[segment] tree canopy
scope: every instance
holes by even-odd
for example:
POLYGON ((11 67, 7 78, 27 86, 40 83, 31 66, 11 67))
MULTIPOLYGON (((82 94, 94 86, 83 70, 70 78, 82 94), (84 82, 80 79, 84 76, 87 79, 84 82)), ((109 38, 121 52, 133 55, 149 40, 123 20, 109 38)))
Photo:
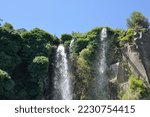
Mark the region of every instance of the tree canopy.
POLYGON ((149 27, 149 22, 147 18, 141 13, 137 11, 136 11, 132 13, 128 19, 127 17, 127 27, 130 28, 137 30, 145 28, 146 29, 150 28, 149 27))

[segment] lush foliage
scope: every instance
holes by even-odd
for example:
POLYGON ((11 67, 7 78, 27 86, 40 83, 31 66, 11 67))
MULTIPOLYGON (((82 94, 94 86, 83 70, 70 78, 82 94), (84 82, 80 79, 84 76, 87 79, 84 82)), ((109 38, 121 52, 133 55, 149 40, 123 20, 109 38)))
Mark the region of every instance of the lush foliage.
POLYGON ((72 35, 68 34, 63 34, 62 33, 61 38, 62 43, 66 43, 64 44, 68 45, 72 39, 72 35))
POLYGON ((13 89, 15 84, 8 74, 8 73, 0 69, 0 99, 13 99, 14 95, 13 89))
POLYGON ((1 72, 1 76, 2 78, 2 73, 6 78, 1 79, 0 84, 1 82, 1 94, 0 99, 42 99, 44 94, 44 86, 43 86, 45 81, 48 76, 48 58, 51 54, 51 49, 54 44, 57 45, 59 44, 59 39, 56 37, 40 29, 36 28, 30 31, 24 30, 26 29, 21 29, 15 30, 11 24, 7 23, 6 23, 0 27, 0 68, 8 73, 9 73, 12 78, 12 79, 8 78, 4 73, 5 72, 1 72), (6 89, 9 84, 10 88, 6 89), (5 93, 2 92, 7 92, 5 93))
POLYGON ((130 75, 129 77, 128 84, 128 88, 125 89, 120 92, 119 97, 121 99, 131 99, 129 100, 137 99, 141 99, 147 97, 145 98, 149 98, 149 93, 145 86, 144 87, 144 83, 143 80, 138 79, 138 78, 133 75, 130 75))
POLYGON ((44 56, 38 56, 34 58, 32 63, 30 64, 28 68, 30 73, 31 73, 32 78, 30 79, 31 81, 32 82, 37 84, 39 84, 34 87, 34 91, 37 92, 36 95, 36 99, 41 99, 44 94, 44 92, 45 86, 44 88, 46 81, 47 76, 48 78, 48 58, 44 56))
POLYGON ((149 28, 149 24, 148 19, 139 12, 136 11, 132 13, 130 17, 130 18, 127 19, 127 24, 128 28, 131 28, 137 30, 144 28, 147 29, 149 28))
POLYGON ((93 70, 95 69, 94 66, 94 65, 96 61, 96 55, 97 51, 93 51, 99 48, 98 44, 100 43, 99 39, 100 41, 99 35, 102 28, 100 28, 98 27, 84 34, 75 33, 74 32, 73 37, 75 40, 74 44, 72 48, 73 61, 73 65, 75 69, 74 75, 75 77, 75 85, 74 90, 77 99, 89 99, 90 97, 90 92, 89 92, 91 81, 92 83, 95 79, 94 78, 94 74, 93 70))
POLYGON ((48 69, 48 58, 43 56, 38 56, 34 58, 32 63, 30 64, 28 68, 31 73, 31 75, 33 79, 32 78, 33 82, 36 82, 40 80, 40 78, 45 77, 46 73, 47 75, 48 69))
POLYGON ((128 42, 132 40, 134 36, 134 30, 132 29, 127 29, 127 31, 121 31, 120 33, 119 40, 121 41, 128 42))
MULTIPOLYGON (((99 63, 98 63, 101 50, 101 42, 100 37, 101 31, 104 27, 97 27, 85 33, 78 33, 74 32, 71 34, 62 34, 60 38, 52 35, 45 31, 38 28, 33 29, 29 31, 23 28, 15 30, 12 25, 8 23, 4 23, 4 25, 0 25, 0 99, 52 99, 54 83, 54 70, 56 63, 55 59, 56 53, 57 48, 60 43, 65 45, 67 54, 68 62, 72 71, 71 75, 73 80, 74 90, 74 99, 93 99, 94 95, 90 96, 94 91, 94 89, 90 90, 88 89, 95 88, 92 83, 95 83, 99 77, 97 73, 99 63), (74 41, 71 47, 70 46, 71 40, 75 40, 74 41)), ((115 63, 122 61, 122 48, 125 47, 126 43, 132 43, 135 35, 135 31, 141 31, 149 28, 149 22, 142 14, 138 12, 134 12, 131 16, 127 21, 128 28, 127 30, 117 29, 112 29, 106 26, 108 35, 107 39, 106 55, 106 60, 108 67, 115 63)), ((141 99, 149 94, 142 80, 138 80, 135 76, 131 75, 128 81, 128 88, 119 93, 120 95, 120 99, 141 99)))
POLYGON ((121 34, 120 33, 124 30, 121 30, 117 29, 113 30, 109 28, 108 29, 108 35, 109 35, 108 39, 109 37, 107 51, 106 55, 107 59, 107 64, 109 65, 115 63, 121 59, 121 46, 120 42, 121 42, 119 38, 121 34))

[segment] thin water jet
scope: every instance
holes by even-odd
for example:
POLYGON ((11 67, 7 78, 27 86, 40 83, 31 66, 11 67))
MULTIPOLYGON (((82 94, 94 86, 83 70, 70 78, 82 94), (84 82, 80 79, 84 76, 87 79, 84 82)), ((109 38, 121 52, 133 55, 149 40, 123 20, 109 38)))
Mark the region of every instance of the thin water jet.
POLYGON ((108 97, 107 93, 108 93, 107 89, 108 83, 106 72, 107 67, 106 58, 107 43, 107 28, 103 28, 101 31, 100 36, 101 45, 100 50, 99 67, 99 79, 98 83, 99 87, 98 85, 99 90, 99 94, 98 98, 101 99, 107 99, 108 97))
POLYGON ((74 43, 74 39, 72 39, 69 46, 69 50, 70 52, 74 43))

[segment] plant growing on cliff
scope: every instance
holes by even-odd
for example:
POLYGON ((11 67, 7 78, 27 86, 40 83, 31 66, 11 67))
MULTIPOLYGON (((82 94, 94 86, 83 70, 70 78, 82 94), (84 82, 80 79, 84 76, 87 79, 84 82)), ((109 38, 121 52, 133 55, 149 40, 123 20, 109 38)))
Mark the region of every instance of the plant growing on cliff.
POLYGON ((120 91, 119 96, 120 99, 130 100, 134 99, 138 99, 147 98, 149 95, 148 89, 144 86, 144 84, 143 80, 137 79, 137 77, 136 76, 132 74, 132 75, 129 76, 128 83, 128 88, 120 91))
POLYGON ((131 29, 127 29, 127 31, 121 31, 119 38, 120 41, 123 42, 129 42, 133 39, 134 35, 134 30, 130 28, 131 29))
POLYGON ((32 78, 30 79, 31 81, 32 82, 36 84, 32 90, 34 90, 35 93, 36 91, 35 95, 36 93, 35 98, 37 99, 41 99, 43 95, 44 89, 45 81, 48 76, 48 58, 44 56, 38 56, 34 58, 32 63, 30 64, 28 68, 30 73, 31 73, 32 78))
POLYGON ((72 35, 68 34, 62 34, 60 40, 61 38, 62 43, 66 46, 70 45, 69 44, 72 39, 72 35))
MULTIPOLYGON (((76 55, 75 64, 74 63, 75 70, 74 74, 76 83, 75 84, 75 88, 74 86, 75 93, 77 97, 77 99, 88 99, 90 98, 89 94, 90 84, 91 83, 93 79, 94 81, 93 74, 93 65, 95 61, 96 55, 95 55, 99 40, 99 36, 100 28, 95 28, 93 30, 81 35, 82 34, 78 34, 74 35, 75 40, 76 38, 74 45, 72 49, 74 54, 76 55)), ((75 56, 74 57, 75 59, 75 56)))
POLYGON ((33 61, 29 66, 29 68, 28 68, 30 72, 32 77, 33 77, 33 82, 37 82, 39 79, 40 78, 46 75, 46 74, 48 70, 48 58, 44 56, 36 56, 33 60, 33 61))

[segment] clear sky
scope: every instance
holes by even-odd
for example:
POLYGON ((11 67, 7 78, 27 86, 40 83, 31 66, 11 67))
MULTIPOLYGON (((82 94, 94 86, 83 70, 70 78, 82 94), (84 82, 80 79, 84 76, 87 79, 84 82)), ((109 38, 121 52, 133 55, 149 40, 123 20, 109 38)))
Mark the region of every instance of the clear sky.
POLYGON ((63 33, 71 33, 72 31, 77 32, 85 32, 97 26, 108 26, 114 28, 126 28, 126 18, 134 11, 139 11, 150 20, 150 0, 0 0, 0 18, 4 20, 4 22, 8 22, 12 24, 16 29, 19 28, 25 28, 29 30, 34 28, 37 27, 47 31, 52 34, 54 34, 58 36, 63 33))

